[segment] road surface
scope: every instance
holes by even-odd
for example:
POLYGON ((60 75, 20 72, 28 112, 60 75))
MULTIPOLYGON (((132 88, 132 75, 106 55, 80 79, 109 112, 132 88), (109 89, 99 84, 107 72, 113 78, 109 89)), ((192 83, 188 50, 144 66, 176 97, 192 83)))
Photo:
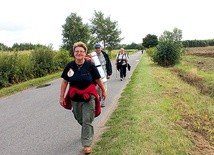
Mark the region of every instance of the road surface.
MULTIPOLYGON (((59 98, 61 78, 56 80, 51 81, 49 86, 40 88, 34 87, 9 96, 0 98, 0 154, 3 155, 82 155, 82 148, 80 138, 81 127, 74 118, 72 112, 61 107, 58 102, 59 98)), ((116 72, 115 61, 112 61, 113 70, 113 74, 108 82, 108 95, 106 99, 106 107, 102 108, 102 112, 100 116, 96 118, 93 123, 95 128, 95 141, 103 131, 105 123, 113 111, 117 106, 117 102, 131 75, 142 55, 141 51, 130 56, 129 62, 131 66, 131 71, 127 71, 127 78, 123 81, 119 81, 119 73, 116 72)))

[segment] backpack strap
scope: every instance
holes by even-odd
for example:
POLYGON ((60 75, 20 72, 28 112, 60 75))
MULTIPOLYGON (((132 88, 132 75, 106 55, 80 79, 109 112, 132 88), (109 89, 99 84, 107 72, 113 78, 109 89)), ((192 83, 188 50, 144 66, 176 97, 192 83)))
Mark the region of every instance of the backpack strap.
POLYGON ((87 70, 91 71, 92 69, 92 64, 91 60, 85 60, 87 65, 87 70))

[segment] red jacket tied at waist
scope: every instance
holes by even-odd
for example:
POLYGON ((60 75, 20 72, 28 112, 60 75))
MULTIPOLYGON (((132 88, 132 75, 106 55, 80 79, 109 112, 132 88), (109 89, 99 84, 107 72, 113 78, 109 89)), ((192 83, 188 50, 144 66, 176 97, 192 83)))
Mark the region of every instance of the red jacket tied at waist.
POLYGON ((94 84, 90 84, 92 85, 89 85, 86 89, 82 90, 72 87, 69 87, 69 89, 67 93, 65 98, 65 102, 62 104, 60 105, 69 110, 73 109, 72 108, 72 103, 71 99, 75 94, 82 95, 85 100, 86 100, 90 99, 90 95, 94 95, 95 97, 95 117, 99 116, 101 112, 100 102, 98 93, 97 92, 96 88, 94 84))

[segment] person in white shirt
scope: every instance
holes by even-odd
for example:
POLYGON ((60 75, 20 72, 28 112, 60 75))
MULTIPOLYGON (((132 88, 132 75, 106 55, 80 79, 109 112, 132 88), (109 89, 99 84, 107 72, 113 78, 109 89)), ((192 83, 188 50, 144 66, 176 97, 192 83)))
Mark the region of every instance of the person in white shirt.
MULTIPOLYGON (((110 59, 108 55, 105 51, 102 50, 101 44, 97 43, 96 45, 95 43, 94 49, 95 47, 95 52, 96 52, 101 65, 103 69, 107 80, 105 80, 107 81, 103 81, 104 86, 105 86, 107 92, 107 82, 108 78, 109 80, 111 75, 112 75, 112 67, 110 59)), ((105 107, 105 103, 106 104, 104 99, 102 98, 100 99, 101 105, 101 107, 105 107)), ((99 87, 98 86, 97 90, 100 96, 102 96, 102 93, 99 87)))
POLYGON ((124 78, 125 80, 126 75, 126 71, 128 70, 126 70, 128 62, 128 56, 123 47, 122 49, 121 47, 120 51, 116 57, 116 61, 117 69, 120 73, 120 79, 122 82, 124 78))

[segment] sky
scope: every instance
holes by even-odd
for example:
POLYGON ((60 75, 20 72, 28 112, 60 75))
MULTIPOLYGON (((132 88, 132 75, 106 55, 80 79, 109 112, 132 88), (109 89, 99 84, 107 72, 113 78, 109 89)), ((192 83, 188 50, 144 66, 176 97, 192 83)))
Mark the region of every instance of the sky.
POLYGON ((214 39, 214 24, 213 20, 214 10, 213 8, 214 0, 123 0, 46 0, 1 0, 0 19, 0 43, 10 47, 15 43, 27 43, 47 45, 52 44, 54 49, 58 50, 62 43, 62 27, 65 23, 65 19, 72 13, 75 13, 82 18, 83 24, 90 24, 90 20, 94 15, 94 11, 101 11, 104 15, 104 17, 110 17, 112 21, 118 21, 118 29, 122 31, 120 37, 124 38, 121 42, 122 44, 141 43, 143 38, 148 34, 156 35, 158 38, 164 31, 168 31, 172 32, 175 27, 181 30, 183 35, 182 40, 191 40, 198 39, 196 40, 214 39))

